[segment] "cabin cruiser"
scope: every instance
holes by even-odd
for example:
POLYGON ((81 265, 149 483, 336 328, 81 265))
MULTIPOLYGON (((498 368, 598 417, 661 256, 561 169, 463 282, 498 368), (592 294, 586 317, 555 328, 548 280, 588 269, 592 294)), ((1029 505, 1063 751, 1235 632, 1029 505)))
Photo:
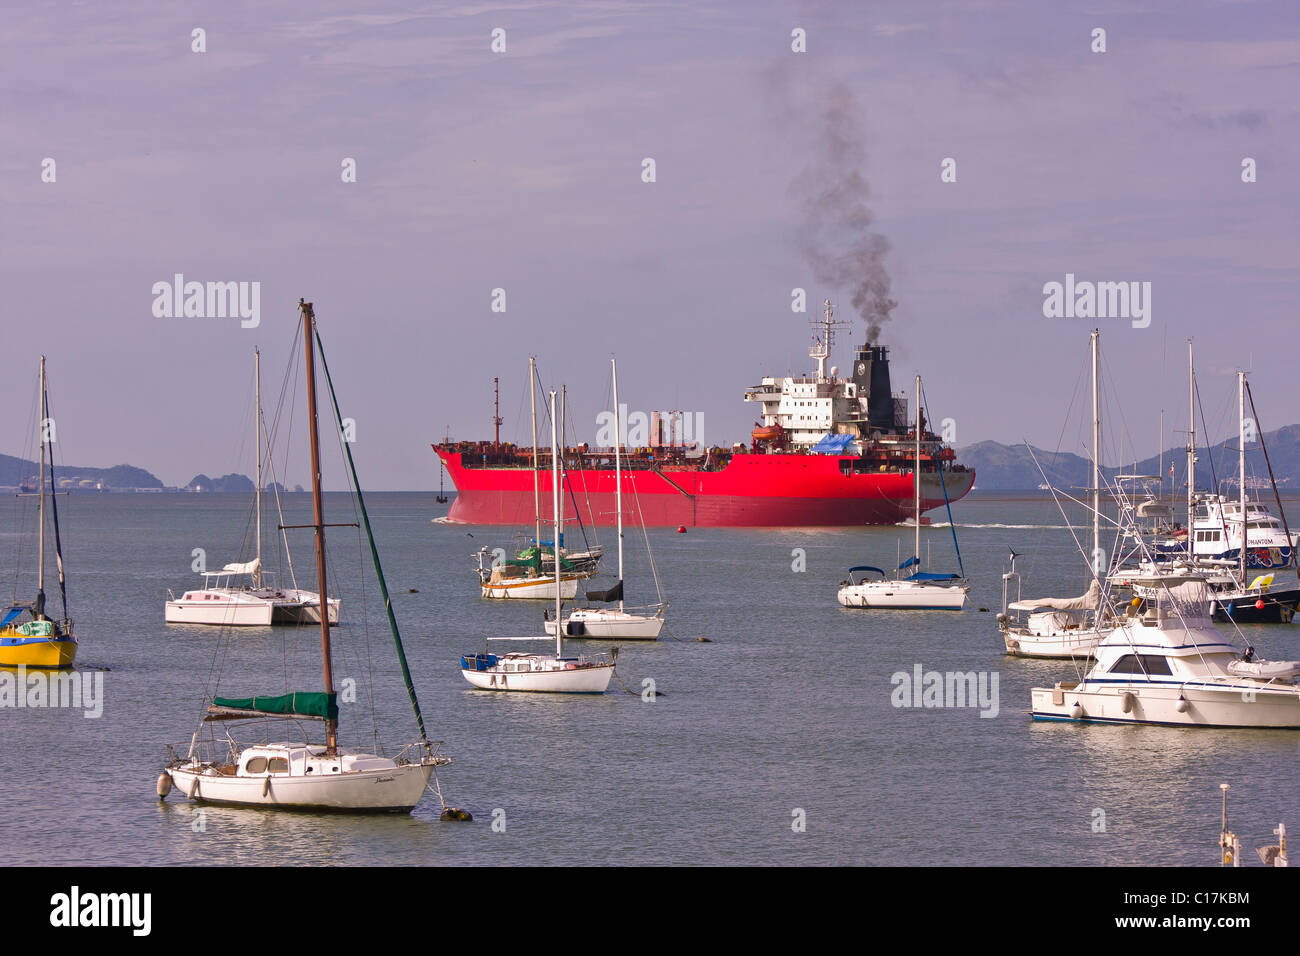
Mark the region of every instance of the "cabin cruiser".
POLYGON ((1210 591, 1200 576, 1156 575, 1131 578, 1134 596, 1122 621, 1100 641, 1095 651, 1096 662, 1079 681, 1059 681, 1051 687, 1031 689, 1032 715, 1036 720, 1300 729, 1300 662, 1271 662, 1256 660, 1251 649, 1241 652, 1214 625, 1209 614, 1210 591))

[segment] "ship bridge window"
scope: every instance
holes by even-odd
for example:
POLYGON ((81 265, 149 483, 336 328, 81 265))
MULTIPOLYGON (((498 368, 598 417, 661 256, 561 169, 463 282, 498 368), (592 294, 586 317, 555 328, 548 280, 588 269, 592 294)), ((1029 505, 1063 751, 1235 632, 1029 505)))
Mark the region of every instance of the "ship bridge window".
POLYGON ((1173 675, 1166 657, 1158 655, 1122 655, 1108 673, 1117 674, 1140 674, 1169 676, 1173 675))

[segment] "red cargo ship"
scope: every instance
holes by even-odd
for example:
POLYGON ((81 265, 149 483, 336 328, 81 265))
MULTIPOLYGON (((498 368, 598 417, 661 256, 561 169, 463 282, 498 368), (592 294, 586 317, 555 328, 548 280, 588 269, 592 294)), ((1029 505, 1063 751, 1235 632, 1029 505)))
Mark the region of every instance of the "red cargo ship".
MULTIPOLYGON (((714 527, 775 526, 845 526, 891 524, 912 516, 916 438, 908 423, 907 397, 891 393, 887 348, 864 344, 856 350, 853 374, 845 379, 825 367, 837 326, 828 301, 824 319, 815 323, 820 335, 809 353, 818 362, 817 376, 768 378, 746 392, 744 400, 763 404, 763 420, 755 425, 750 448, 740 443, 727 450, 681 440, 677 414, 653 414, 648 443, 624 450, 624 496, 650 525, 714 527)), ((458 491, 447 519, 468 524, 530 524, 535 521, 533 450, 502 442, 443 442, 433 446, 458 491)), ((562 464, 567 472, 565 512, 588 524, 614 524, 615 474, 612 448, 595 450, 583 445, 564 450, 562 464)), ((955 463, 955 453, 923 424, 920 459, 922 511, 967 495, 974 482, 974 472, 955 463)), ((542 521, 550 520, 550 452, 542 449, 538 460, 542 521)))

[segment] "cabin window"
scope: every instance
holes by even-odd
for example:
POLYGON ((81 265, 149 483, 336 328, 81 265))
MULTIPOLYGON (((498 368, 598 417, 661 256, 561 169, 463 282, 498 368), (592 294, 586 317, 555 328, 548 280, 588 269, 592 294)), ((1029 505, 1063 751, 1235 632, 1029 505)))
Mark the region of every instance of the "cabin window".
POLYGON ((289 763, 287 758, 281 757, 269 759, 267 770, 273 774, 289 772, 289 763))
POLYGON ((1173 676, 1168 661, 1164 656, 1156 655, 1125 655, 1119 659, 1109 672, 1113 674, 1139 674, 1173 676))
POLYGON ((262 773, 266 771, 267 763, 267 759, 261 756, 257 756, 249 759, 246 765, 246 772, 254 774, 262 773))

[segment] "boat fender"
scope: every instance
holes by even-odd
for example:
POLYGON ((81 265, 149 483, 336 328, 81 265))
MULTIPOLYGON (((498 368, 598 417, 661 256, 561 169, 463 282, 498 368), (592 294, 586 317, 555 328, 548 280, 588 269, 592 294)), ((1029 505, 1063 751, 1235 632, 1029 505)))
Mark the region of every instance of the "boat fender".
POLYGON ((271 778, 268 774, 264 781, 264 785, 262 791, 262 796, 265 798, 269 793, 271 785, 271 778))
POLYGON ((1125 692, 1122 696, 1122 707, 1123 713, 1128 714, 1133 712, 1136 700, 1135 695, 1131 692, 1125 692))
POLYGON ((1084 710, 1080 703, 1076 701, 1071 709, 1070 716, 1074 719, 1081 719, 1084 715, 1084 710))
POLYGON ((159 800, 164 800, 169 793, 172 787, 172 781, 169 773, 163 772, 158 777, 156 789, 159 800))
POLYGON ((586 633, 585 622, 579 620, 575 621, 571 619, 566 625, 566 631, 569 636, 577 637, 582 636, 586 633))
POLYGON ((443 810, 439 820, 445 821, 472 822, 473 818, 470 812, 463 809, 448 807, 443 810))
POLYGON ((1255 608, 1262 611, 1265 607, 1265 603, 1262 598, 1257 600, 1255 604, 1255 608))
POLYGON ((1181 693, 1176 704, 1176 709, 1178 713, 1186 713, 1188 709, 1189 705, 1185 697, 1181 693))
POLYGON ((200 778, 196 775, 193 781, 193 783, 187 796, 188 799, 193 800, 198 795, 200 784, 200 778))

